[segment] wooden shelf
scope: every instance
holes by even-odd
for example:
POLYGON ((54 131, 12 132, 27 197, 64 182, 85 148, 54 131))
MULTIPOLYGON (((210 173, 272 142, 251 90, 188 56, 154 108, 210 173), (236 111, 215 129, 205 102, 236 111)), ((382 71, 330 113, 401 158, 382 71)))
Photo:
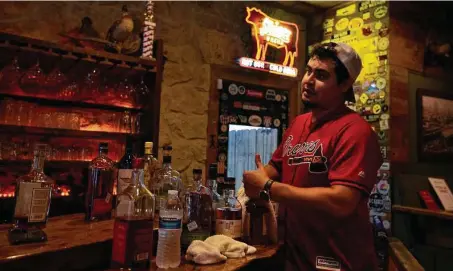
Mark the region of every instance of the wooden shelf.
POLYGON ((46 98, 38 96, 27 96, 16 94, 4 93, 0 92, 0 97, 4 97, 11 98, 18 100, 30 102, 35 103, 39 103, 40 105, 44 105, 56 107, 75 107, 95 109, 101 109, 122 112, 127 110, 133 112, 144 112, 145 109, 138 108, 134 108, 123 106, 116 105, 100 104, 92 102, 86 101, 77 101, 59 100, 46 98))
POLYGON ((94 131, 74 130, 65 129, 51 128, 36 127, 26 126, 6 125, 0 124, 0 132, 5 133, 20 134, 24 134, 45 135, 57 137, 75 137, 98 138, 122 138, 128 136, 132 137, 134 139, 139 139, 143 137, 143 134, 133 134, 113 132, 94 131))
POLYGON ((453 212, 449 212, 441 210, 437 211, 421 208, 413 207, 398 205, 393 205, 392 207, 392 211, 397 212, 414 214, 415 215, 420 215, 436 217, 442 219, 449 220, 453 220, 453 212))
POLYGON ((110 62, 113 64, 118 64, 124 67, 142 70, 146 70, 149 72, 156 72, 158 64, 156 60, 152 59, 146 59, 101 51, 73 46, 63 45, 51 42, 16 35, 4 32, 0 32, 0 47, 10 48, 15 50, 19 50, 35 52, 66 57, 67 58, 80 59, 91 62, 102 61, 110 62))

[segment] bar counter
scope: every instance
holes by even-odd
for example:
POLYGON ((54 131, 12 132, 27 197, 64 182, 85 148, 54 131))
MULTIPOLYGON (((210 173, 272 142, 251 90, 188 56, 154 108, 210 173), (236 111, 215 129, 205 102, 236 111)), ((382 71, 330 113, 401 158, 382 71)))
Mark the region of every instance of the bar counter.
MULTIPOLYGON (((7 231, 10 225, 0 225, 0 270, 16 271, 17 270, 44 270, 48 271, 55 270, 114 270, 109 268, 111 255, 113 231, 113 220, 88 223, 84 222, 84 214, 75 214, 50 218, 47 224, 45 231, 48 237, 48 242, 26 244, 11 246, 8 241, 7 236, 7 231)), ((238 259, 229 259, 225 262, 213 265, 197 265, 183 260, 180 267, 167 270, 198 270, 202 271, 221 270, 236 270, 241 269, 248 264, 251 260, 269 257, 273 255, 277 250, 278 246, 257 246, 257 252, 244 258, 238 259)), ((150 270, 157 270, 154 257, 150 270)), ((155 221, 155 227, 157 230, 157 218, 155 221)))

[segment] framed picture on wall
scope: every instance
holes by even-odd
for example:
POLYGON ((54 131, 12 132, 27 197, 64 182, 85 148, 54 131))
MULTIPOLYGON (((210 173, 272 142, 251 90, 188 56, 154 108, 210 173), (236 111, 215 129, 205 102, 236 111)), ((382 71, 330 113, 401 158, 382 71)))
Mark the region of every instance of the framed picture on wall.
POLYGON ((417 89, 417 102, 416 100, 417 119, 418 157, 421 162, 446 162, 453 162, 453 92, 442 92, 425 89, 417 89))

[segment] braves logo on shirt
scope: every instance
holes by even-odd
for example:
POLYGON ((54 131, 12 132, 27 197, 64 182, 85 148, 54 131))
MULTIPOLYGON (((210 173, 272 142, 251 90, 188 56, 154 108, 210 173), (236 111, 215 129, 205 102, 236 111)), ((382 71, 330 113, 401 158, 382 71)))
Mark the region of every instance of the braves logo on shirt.
POLYGON ((327 158, 323 154, 323 146, 319 139, 314 141, 299 143, 295 145, 292 145, 293 136, 291 134, 287 139, 284 144, 283 153, 283 157, 288 155, 288 165, 293 166, 303 164, 309 164, 309 169, 308 167, 310 173, 325 173, 328 169, 326 164, 327 158))

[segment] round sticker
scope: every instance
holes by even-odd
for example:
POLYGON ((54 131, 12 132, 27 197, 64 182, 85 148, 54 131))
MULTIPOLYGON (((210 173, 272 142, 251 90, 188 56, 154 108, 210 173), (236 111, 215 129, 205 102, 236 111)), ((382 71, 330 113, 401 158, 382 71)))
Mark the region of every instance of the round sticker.
POLYGON ((279 119, 274 119, 274 121, 273 122, 275 127, 279 127, 281 123, 279 119))
POLYGON ((378 74, 382 76, 385 75, 386 71, 386 66, 384 65, 382 65, 378 67, 378 74))
POLYGON ((377 77, 376 83, 376 87, 380 90, 384 89, 386 86, 386 79, 385 79, 381 77, 379 77, 378 79, 377 77))
POLYGON ((282 100, 284 103, 287 99, 286 95, 282 95, 282 100))
POLYGON ((387 13, 388 8, 386 7, 388 6, 381 6, 377 8, 374 12, 374 17, 377 19, 383 18, 387 13))
POLYGON ((380 194, 385 195, 387 195, 389 192, 390 187, 389 183, 385 180, 382 180, 378 182, 377 186, 377 190, 380 194))
POLYGON ((381 120, 389 120, 390 117, 389 114, 383 113, 385 114, 383 114, 380 116, 381 120))
POLYGON ((248 120, 249 124, 253 126, 257 126, 261 125, 262 121, 261 117, 257 115, 251 115, 248 120))
POLYGON ((354 18, 350 21, 348 26, 349 30, 354 30, 362 28, 362 27, 364 23, 363 19, 359 17, 355 17, 357 18, 354 18))
POLYGON ((383 105, 382 108, 382 112, 387 112, 388 110, 388 105, 383 105))
POLYGON ((384 99, 386 95, 385 91, 381 91, 383 90, 379 91, 379 97, 380 99, 384 99))
POLYGON ((343 18, 339 20, 335 25, 336 30, 340 31, 344 30, 348 27, 349 21, 349 19, 347 18, 343 18))
POLYGON ((382 221, 383 226, 386 230, 390 230, 390 228, 391 226, 389 221, 387 220, 383 220, 385 221, 382 221))
POLYGON ((244 86, 240 86, 238 92, 240 93, 238 94, 244 95, 246 91, 245 87, 244 86))
POLYGON ((389 45, 389 41, 387 37, 382 37, 384 38, 379 39, 378 44, 378 49, 381 50, 385 50, 387 49, 389 45))
POLYGON ((379 30, 379 35, 380 37, 384 37, 388 35, 389 33, 389 28, 386 26, 385 26, 380 29, 379 30))
POLYGON ((277 94, 275 97, 275 100, 279 102, 280 102, 282 98, 281 99, 281 95, 277 94))
POLYGON ((381 113, 381 106, 379 104, 375 104, 372 109, 373 114, 377 114, 381 113))
POLYGON ((239 89, 238 88, 236 84, 230 84, 228 88, 228 90, 231 95, 235 95, 237 94, 239 89))
POLYGON ((227 132, 228 128, 228 126, 226 125, 221 125, 221 131, 223 132, 227 132))
POLYGON ((381 29, 383 25, 382 22, 379 21, 375 23, 375 29, 377 30, 381 29))
POLYGON ((370 195, 369 202, 369 208, 376 211, 380 212, 381 211, 384 209, 384 204, 382 195, 378 193, 373 193, 370 195))
POLYGON ((218 160, 221 161, 226 161, 226 157, 225 153, 220 153, 218 157, 218 160))
POLYGON ((228 99, 228 95, 226 93, 222 93, 221 98, 224 102, 225 101, 228 99))

